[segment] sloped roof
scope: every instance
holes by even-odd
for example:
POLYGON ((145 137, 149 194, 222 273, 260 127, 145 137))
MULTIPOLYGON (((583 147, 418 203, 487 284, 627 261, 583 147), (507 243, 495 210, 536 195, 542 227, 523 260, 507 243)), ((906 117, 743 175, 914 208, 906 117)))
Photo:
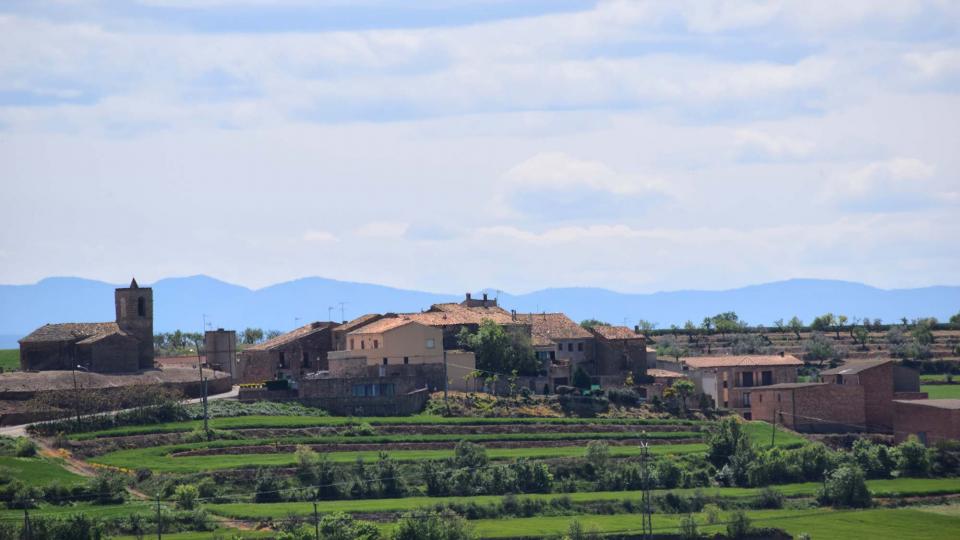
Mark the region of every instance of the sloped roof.
POLYGON ((708 356, 683 358, 683 360, 689 367, 697 369, 708 368, 750 366, 789 366, 794 365, 798 366, 803 365, 802 361, 791 355, 746 355, 732 356, 708 356))
POLYGON ((78 342, 77 345, 85 345, 94 343, 110 337, 119 337, 129 339, 138 340, 135 336, 119 329, 116 331, 98 334, 89 337, 78 342))
POLYGON ((371 313, 363 315, 345 323, 339 325, 334 328, 335 331, 346 332, 350 332, 384 316, 376 313, 371 313))
POLYGON ((73 341, 82 341, 95 336, 119 332, 120 328, 116 322, 105 322, 101 323, 67 323, 47 324, 37 329, 19 341, 23 343, 73 341))
POLYGON ((932 407, 955 410, 960 410, 960 399, 922 399, 918 400, 893 400, 898 403, 899 403, 932 407))
POLYGON ((580 339, 589 339, 593 337, 591 333, 562 313, 543 313, 539 314, 517 314, 517 321, 531 324, 532 341, 534 346, 550 345, 557 340, 580 339))
POLYGON ((646 370, 646 375, 656 378, 683 378, 686 376, 681 373, 673 371, 656 368, 646 370))
POLYGON ((890 359, 875 359, 873 360, 862 360, 846 361, 843 365, 833 368, 821 371, 820 375, 851 375, 859 373, 863 371, 884 365, 893 361, 890 359))
POLYGON ((404 316, 399 317, 391 317, 383 318, 369 324, 363 326, 349 333, 350 335, 371 334, 379 334, 416 322, 404 316))
POLYGON ((247 351, 270 350, 290 343, 308 336, 314 333, 326 330, 336 325, 331 322, 312 322, 289 332, 253 346, 246 348, 247 351))
POLYGON ((643 339, 642 335, 638 334, 628 327, 621 326, 597 325, 592 327, 594 333, 608 340, 623 339, 643 339))
POLYGON ((402 315, 420 323, 433 326, 439 326, 463 324, 480 324, 486 319, 502 325, 523 324, 523 321, 513 319, 511 313, 497 306, 485 306, 470 307, 455 303, 433 304, 429 310, 421 313, 407 313, 402 315))

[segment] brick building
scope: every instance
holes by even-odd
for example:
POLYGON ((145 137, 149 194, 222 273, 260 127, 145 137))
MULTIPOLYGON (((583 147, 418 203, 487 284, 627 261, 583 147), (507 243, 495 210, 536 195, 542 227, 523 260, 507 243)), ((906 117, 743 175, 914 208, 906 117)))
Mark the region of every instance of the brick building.
POLYGON ((911 435, 916 435, 924 445, 932 445, 945 440, 960 440, 960 399, 921 399, 919 400, 893 400, 893 418, 894 436, 897 443, 901 442, 911 435))
POLYGON ((327 355, 334 348, 333 329, 338 326, 332 322, 313 322, 282 335, 245 349, 238 356, 233 374, 237 383, 254 383, 280 379, 301 380, 305 374, 327 369, 327 355))
POLYGON ((133 372, 154 367, 153 334, 153 304, 152 289, 148 287, 140 288, 134 278, 129 287, 115 289, 115 322, 93 323, 64 323, 44 325, 19 341, 22 371, 71 370, 79 365, 93 372, 133 372))
POLYGON ((658 360, 658 367, 682 373, 690 378, 698 391, 712 397, 717 407, 731 409, 748 419, 752 418, 751 404, 754 387, 796 382, 798 368, 803 365, 802 361, 790 355, 767 355, 696 357, 685 358, 678 362, 658 360))
POLYGON ((601 380, 601 385, 622 384, 627 374, 632 374, 635 380, 639 380, 647 371, 647 350, 645 338, 626 326, 616 326, 598 325, 589 329, 595 340, 595 373, 601 380))
POLYGON ((852 361, 836 368, 821 371, 819 382, 769 385, 753 389, 751 403, 752 418, 781 424, 800 432, 889 432, 893 429, 894 399, 901 398, 908 399, 926 397, 925 393, 919 392, 919 376, 915 371, 901 366, 889 359, 852 361))

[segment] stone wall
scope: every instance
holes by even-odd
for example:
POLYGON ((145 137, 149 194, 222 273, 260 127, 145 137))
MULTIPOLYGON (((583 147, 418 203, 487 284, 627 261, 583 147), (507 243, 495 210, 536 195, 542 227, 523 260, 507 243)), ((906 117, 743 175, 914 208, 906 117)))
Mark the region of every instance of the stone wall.
POLYGON ((608 340, 596 337, 595 342, 596 356, 595 354, 596 375, 600 376, 621 375, 631 371, 636 378, 645 374, 647 367, 647 357, 645 341, 640 339, 628 340, 608 340))
POLYGON ((22 371, 69 370, 79 362, 78 350, 74 342, 38 342, 20 343, 20 362, 22 371))
POLYGON ((101 373, 129 373, 138 371, 140 366, 140 355, 139 340, 133 337, 116 334, 107 336, 92 343, 79 345, 79 364, 84 366, 91 371, 101 373))
POLYGON ((894 438, 897 443, 904 441, 911 435, 915 435, 928 446, 944 440, 960 440, 960 409, 951 409, 924 404, 924 400, 917 401, 893 401, 893 420, 894 438))
POLYGON ((866 423, 864 401, 864 387, 856 385, 838 385, 823 383, 787 388, 756 388, 751 394, 751 415, 753 420, 761 420, 773 423, 775 415, 777 423, 799 432, 852 432, 861 431, 866 423))
POLYGON ((861 371, 858 375, 860 385, 864 387, 864 399, 866 424, 872 430, 889 432, 893 427, 893 402, 894 394, 893 363, 889 363, 861 371))

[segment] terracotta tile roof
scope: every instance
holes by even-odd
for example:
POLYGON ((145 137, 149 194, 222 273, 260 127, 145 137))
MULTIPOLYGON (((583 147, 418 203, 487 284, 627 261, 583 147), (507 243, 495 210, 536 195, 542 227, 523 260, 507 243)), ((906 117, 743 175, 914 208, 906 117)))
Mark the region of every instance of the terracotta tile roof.
POLYGON ((432 326, 460 325, 469 324, 480 324, 484 320, 490 320, 501 325, 523 324, 523 321, 514 320, 511 313, 497 306, 477 307, 469 307, 454 303, 434 304, 428 311, 420 313, 407 313, 402 315, 417 322, 432 326))
POLYGON ((589 339, 594 337, 591 333, 562 313, 543 313, 539 314, 517 314, 517 321, 531 325, 531 334, 533 345, 538 346, 552 345, 557 340, 580 339, 589 339))
POLYGON ((363 315, 345 323, 339 325, 334 328, 334 331, 343 332, 350 332, 384 316, 376 313, 372 313, 363 315))
POLYGON ((26 342, 82 341, 94 336, 119 332, 119 327, 116 322, 106 322, 102 323, 68 323, 48 324, 39 328, 20 340, 21 343, 26 342))
POLYGON ((656 378, 683 378, 686 376, 681 373, 673 371, 656 368, 648 369, 646 373, 649 376, 656 378))
POLYGON ((792 389, 807 388, 824 386, 828 386, 830 383, 814 382, 795 382, 793 383, 781 383, 770 385, 752 387, 751 391, 766 390, 777 390, 784 389, 782 390, 792 389))
POLYGON ((372 334, 380 334, 402 326, 416 322, 404 316, 403 316, 397 317, 389 317, 383 318, 350 332, 349 335, 372 334))
POLYGON ((850 375, 859 373, 866 370, 893 362, 891 359, 875 359, 873 360, 858 360, 848 361, 838 367, 821 371, 819 375, 850 375))
POLYGON ((893 400, 896 402, 905 404, 926 406, 947 409, 960 410, 960 399, 922 399, 918 400, 893 400))
POLYGON ((244 349, 246 351, 254 351, 271 350, 290 343, 318 332, 334 327, 336 323, 328 322, 313 322, 266 341, 244 349))
POLYGON ((643 339, 642 335, 638 334, 631 329, 625 326, 619 326, 597 325, 592 328, 594 333, 608 340, 623 339, 643 339))
POLYGON ((754 366, 787 366, 794 365, 798 366, 803 365, 802 361, 791 355, 779 356, 781 355, 746 355, 742 356, 721 356, 711 357, 709 356, 684 358, 683 361, 691 368, 695 369, 721 367, 754 366))
POLYGON ((78 342, 77 345, 84 344, 91 344, 106 338, 114 336, 120 336, 127 339, 132 339, 137 340, 136 337, 128 333, 118 329, 117 331, 108 332, 94 335, 78 342))

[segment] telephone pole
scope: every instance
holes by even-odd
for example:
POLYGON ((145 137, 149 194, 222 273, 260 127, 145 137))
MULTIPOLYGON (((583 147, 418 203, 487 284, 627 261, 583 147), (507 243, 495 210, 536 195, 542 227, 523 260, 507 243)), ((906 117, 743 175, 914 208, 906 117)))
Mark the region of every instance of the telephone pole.
POLYGON ((317 503, 315 500, 313 503, 314 514, 315 534, 316 540, 320 540, 319 524, 319 520, 317 503))
POLYGON ((158 491, 156 499, 156 506, 157 528, 157 536, 158 540, 162 540, 162 518, 160 502, 160 494, 158 491))
POLYGON ((640 445, 641 451, 642 498, 642 538, 645 540, 651 540, 653 536, 652 516, 650 486, 649 463, 649 446, 646 440, 646 431, 642 432, 640 445))
POLYGON ((444 347, 442 355, 443 359, 444 392, 444 402, 448 416, 450 412, 448 398, 448 380, 447 357, 447 351, 444 347))
POLYGON ((24 522, 22 534, 21 536, 23 540, 33 540, 32 527, 29 516, 28 510, 27 508, 28 504, 24 503, 24 522))
POLYGON ((775 447, 775 439, 776 431, 777 417, 779 413, 779 409, 775 409, 774 412, 772 424, 771 441, 771 448, 775 447))

